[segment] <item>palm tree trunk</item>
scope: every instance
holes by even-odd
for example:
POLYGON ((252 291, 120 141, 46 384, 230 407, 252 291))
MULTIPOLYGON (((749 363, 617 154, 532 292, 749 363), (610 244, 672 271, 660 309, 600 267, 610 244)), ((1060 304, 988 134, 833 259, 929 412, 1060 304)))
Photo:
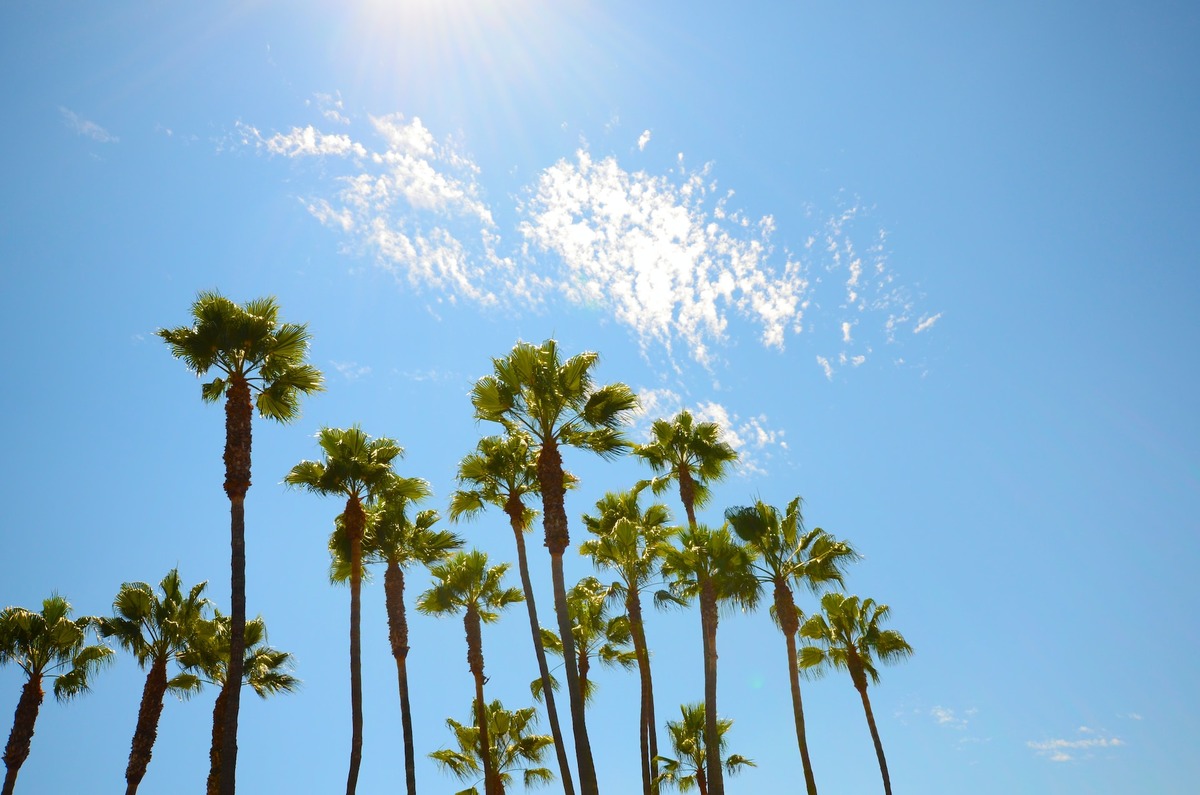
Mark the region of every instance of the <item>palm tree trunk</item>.
POLYGON ((720 756, 720 735, 718 727, 717 694, 717 658, 716 641, 718 618, 715 587, 710 577, 706 578, 702 584, 700 598, 702 625, 704 663, 706 773, 711 795, 724 795, 723 782, 723 773, 720 756))
POLYGON ((477 608, 473 605, 469 605, 464 616, 464 624, 468 648, 467 660, 475 685, 475 714, 480 746, 479 750, 484 774, 485 795, 499 795, 496 772, 493 768, 490 739, 488 733, 486 702, 484 696, 484 664, 481 639, 480 618, 477 608))
POLYGON ((361 662, 361 591, 362 569, 362 538, 366 518, 362 506, 357 497, 351 497, 348 501, 343 515, 350 545, 351 571, 349 580, 351 601, 350 610, 350 658, 352 725, 352 736, 350 760, 347 782, 347 795, 355 794, 361 761, 363 737, 361 662))
POLYGON ((775 602, 776 614, 786 641, 788 671, 792 701, 796 734, 805 780, 807 795, 818 795, 808 749, 799 678, 796 636, 799 629, 799 617, 790 588, 785 583, 775 582, 775 602))
POLYGON ((883 781, 885 794, 891 795, 890 779, 881 742, 867 693, 865 678, 861 685, 856 681, 855 686, 860 694, 877 755, 883 781))
POLYGON ((641 684, 640 729, 640 744, 643 787, 643 795, 654 795, 660 789, 655 781, 658 775, 657 746, 650 661, 645 635, 639 595, 636 590, 630 588, 627 592, 626 608, 639 669, 641 684))
POLYGON ((12 795, 19 770, 29 755, 35 724, 44 695, 42 688, 42 673, 31 674, 24 687, 15 712, 13 725, 3 758, 6 766, 6 774, 2 791, 3 795, 12 795))
POLYGON ((595 769, 585 721, 584 706, 576 663, 572 624, 569 613, 563 567, 563 554, 570 542, 565 510, 562 462, 555 440, 551 437, 544 440, 537 462, 539 482, 543 500, 543 517, 545 532, 545 543, 550 553, 555 607, 559 632, 563 645, 564 666, 572 715, 572 722, 582 795, 599 795, 595 769))
POLYGON ((415 764, 415 754, 410 700, 407 680, 406 659, 409 650, 407 625, 404 602, 404 574, 399 565, 393 561, 388 561, 385 571, 385 600, 389 626, 389 636, 397 670, 402 722, 407 791, 408 795, 416 795, 415 764))
POLYGON ((529 619, 535 654, 542 683, 542 689, 556 753, 564 795, 574 795, 574 785, 571 775, 569 761, 556 708, 546 655, 541 638, 540 625, 537 615, 534 594, 528 565, 521 514, 523 511, 518 500, 516 506, 506 508, 515 537, 519 571, 529 619), (518 512, 514 517, 513 511, 518 512))
POLYGON ((697 526, 697 522, 694 510, 695 492, 695 485, 689 471, 686 466, 679 469, 678 480, 680 497, 685 509, 685 513, 688 519, 689 525, 692 529, 697 526))
POLYGON ((221 742, 220 795, 234 795, 236 779, 237 732, 244 658, 244 636, 246 616, 245 591, 245 534, 244 499, 250 485, 252 432, 252 409, 249 385, 243 377, 233 375, 226 400, 226 446, 224 456, 226 471, 225 490, 231 503, 231 577, 230 654, 224 691, 226 706, 221 742))
POLYGON ((210 769, 206 786, 206 795, 218 795, 220 788, 221 759, 225 717, 227 710, 227 691, 223 685, 215 701, 213 712, 212 739, 210 749, 210 769))
POLYGON ((167 660, 165 656, 154 660, 146 678, 126 773, 127 786, 126 795, 135 795, 152 757, 152 751, 157 735, 157 728, 163 707, 163 700, 167 685, 167 660))

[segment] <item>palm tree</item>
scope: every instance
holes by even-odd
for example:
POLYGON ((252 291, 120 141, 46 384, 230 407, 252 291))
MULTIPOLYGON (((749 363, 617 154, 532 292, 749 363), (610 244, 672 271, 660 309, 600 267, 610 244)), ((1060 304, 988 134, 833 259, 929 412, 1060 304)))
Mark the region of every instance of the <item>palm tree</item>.
POLYGON ((757 583, 749 566, 754 558, 748 549, 734 541, 726 526, 715 530, 701 525, 685 528, 677 537, 677 546, 664 548, 662 568, 664 576, 671 580, 670 587, 675 596, 687 600, 698 598, 700 605, 704 667, 707 765, 706 770, 707 782, 713 795, 724 795, 722 771, 719 755, 719 723, 717 715, 717 648, 716 643, 720 602, 732 602, 747 608, 754 607, 758 597, 757 583))
POLYGON ((498 795, 502 790, 499 776, 486 750, 492 746, 488 733, 487 712, 483 689, 485 681, 481 629, 481 624, 499 620, 499 611, 523 598, 519 589, 502 587, 503 576, 509 567, 507 563, 488 568, 487 554, 478 550, 459 552, 449 559, 430 567, 436 584, 421 595, 417 603, 418 610, 431 615, 441 615, 462 612, 468 649, 467 662, 475 683, 475 699, 480 756, 483 762, 486 795, 498 795))
POLYGON ((467 456, 459 463, 457 479, 461 487, 451 498, 450 520, 477 516, 487 504, 500 507, 508 517, 516 542, 518 568, 527 609, 534 650, 543 687, 548 718, 565 795, 575 795, 566 746, 563 739, 541 634, 527 558, 524 535, 531 527, 536 512, 525 504, 525 497, 538 494, 539 485, 536 466, 528 437, 522 433, 501 437, 496 435, 479 440, 475 452, 467 456))
POLYGON ((305 324, 279 323, 277 303, 273 297, 255 299, 241 306, 215 292, 201 292, 191 307, 192 325, 158 330, 158 334, 187 368, 202 378, 214 368, 222 374, 202 386, 202 398, 209 403, 226 397, 225 490, 231 505, 231 637, 226 722, 223 734, 221 794, 230 795, 235 792, 236 742, 242 673, 246 614, 245 599, 245 527, 244 500, 251 483, 252 413, 255 406, 261 416, 287 424, 299 416, 299 396, 322 391, 322 374, 306 362, 310 337, 305 324))
POLYGON ((102 637, 115 639, 120 646, 133 654, 140 667, 148 669, 126 772, 126 795, 133 795, 137 790, 150 762, 165 694, 169 691, 184 699, 199 691, 203 683, 194 673, 183 671, 168 679, 168 663, 173 659, 178 663, 194 641, 209 602, 202 595, 207 583, 203 581, 185 592, 177 569, 173 569, 160 582, 161 597, 145 582, 128 582, 121 585, 113 604, 115 616, 98 618, 97 627, 102 637))
POLYGON ((867 692, 868 679, 877 684, 880 679, 875 662, 888 664, 900 661, 911 655, 913 650, 898 631, 881 629, 881 625, 890 614, 889 606, 877 604, 874 600, 832 592, 824 595, 821 600, 822 613, 811 616, 800 629, 801 636, 816 641, 817 645, 805 646, 800 652, 800 666, 807 671, 819 673, 830 666, 848 671, 861 698, 877 755, 886 794, 891 795, 890 779, 881 742, 867 692))
MULTIPOLYGON (((659 777, 659 782, 675 783, 683 793, 696 786, 701 795, 708 795, 709 789, 706 768, 707 751, 705 739, 705 709, 703 703, 681 705, 681 721, 670 721, 666 724, 673 749, 678 759, 660 758, 664 765, 663 773, 659 777)), ((723 760, 724 770, 731 775, 738 773, 743 767, 756 766, 752 760, 734 753, 723 760)), ((734 722, 730 719, 718 719, 719 756, 724 754, 726 743, 725 735, 734 722)))
POLYGON ((696 526, 695 507, 704 507, 711 495, 708 483, 722 479, 728 471, 728 465, 736 461, 738 454, 731 446, 720 439, 722 429, 714 422, 695 423, 690 411, 683 410, 670 421, 658 418, 651 427, 652 442, 635 446, 634 453, 645 460, 659 476, 651 482, 653 492, 657 495, 664 493, 672 481, 676 481, 681 501, 684 506, 689 526, 696 526))
POLYGON ((658 576, 662 551, 677 530, 667 525, 670 519, 665 505, 653 504, 643 512, 638 503, 640 488, 625 492, 610 493, 596 503, 597 516, 584 515, 583 521, 587 530, 596 536, 581 545, 580 552, 592 558, 595 566, 613 570, 620 579, 610 586, 614 595, 623 599, 630 626, 641 682, 640 739, 644 795, 657 792, 658 749, 650 659, 639 594, 658 576))
POLYGON ((537 473, 542 500, 545 543, 550 554, 557 624, 566 649, 565 669, 582 795, 598 795, 598 786, 586 726, 583 701, 575 665, 562 556, 570 543, 564 502, 565 480, 560 448, 564 445, 579 447, 606 457, 616 456, 630 447, 618 429, 626 414, 637 406, 636 396, 621 382, 596 388, 591 373, 599 354, 587 351, 562 362, 555 340, 548 340, 537 346, 520 341, 506 357, 493 360, 494 374, 480 379, 471 392, 476 419, 498 422, 511 434, 526 433, 537 450, 537 473))
POLYGON ((805 532, 801 510, 801 497, 795 497, 787 506, 782 516, 776 508, 757 500, 753 506, 729 508, 725 513, 726 520, 735 532, 757 555, 753 568, 756 578, 764 589, 768 584, 774 589, 771 612, 785 639, 795 727, 808 795, 816 795, 817 790, 808 750, 799 680, 796 637, 803 617, 795 602, 792 585, 803 585, 814 593, 829 583, 843 583, 843 566, 858 556, 847 542, 837 540, 819 528, 805 532))
MULTIPOLYGON (((180 657, 180 664, 206 682, 221 688, 213 708, 212 742, 210 748, 210 767, 206 788, 207 795, 216 795, 219 791, 220 764, 225 713, 228 708, 225 685, 228 680, 228 652, 231 636, 231 619, 214 609, 214 618, 198 625, 195 641, 180 657)), ((260 616, 246 622, 244 638, 243 684, 251 687, 258 696, 264 699, 277 693, 291 693, 298 689, 300 681, 290 673, 293 663, 291 654, 268 646, 264 621, 260 616)))
POLYGON ((428 485, 422 480, 411 478, 396 478, 379 495, 376 502, 369 511, 369 520, 363 546, 365 559, 369 563, 381 562, 385 565, 384 588, 391 649, 396 664, 404 741, 407 795, 416 795, 415 754, 406 661, 410 646, 404 599, 405 579, 403 570, 414 563, 429 565, 444 559, 463 545, 463 539, 451 532, 432 529, 439 518, 437 510, 421 510, 410 520, 407 509, 410 504, 428 495, 428 485))
MULTIPOLYGON (((596 684, 588 678, 593 659, 607 666, 631 669, 637 665, 637 653, 631 649, 632 637, 628 615, 611 616, 608 607, 612 591, 611 587, 603 584, 597 578, 589 576, 582 579, 568 592, 568 602, 573 624, 572 632, 582 693, 585 703, 594 699, 596 684)), ((559 656, 564 654, 561 638, 551 630, 542 628, 542 641, 547 650, 559 656)), ((531 682, 531 689, 535 698, 540 700, 546 691, 540 678, 531 682)), ((557 684, 551 679, 552 688, 557 684)))
POLYGON ((44 696, 42 685, 46 677, 54 680, 53 690, 57 701, 64 702, 89 690, 91 676, 103 665, 111 660, 114 651, 104 644, 86 644, 87 633, 97 620, 90 616, 71 619, 72 606, 63 597, 54 595, 43 601, 42 611, 37 612, 14 606, 0 611, 0 665, 12 662, 24 671, 26 679, 15 713, 13 726, 4 754, 6 773, 2 791, 3 795, 12 795, 19 770, 29 755, 34 728, 44 696))
MULTIPOLYGON (((541 765, 547 747, 553 743, 553 737, 526 733, 536 722, 536 710, 532 707, 509 712, 498 699, 487 705, 488 759, 499 780, 501 794, 511 782, 514 773, 521 772, 526 789, 553 781, 553 772, 541 765)), ((480 737, 477 707, 473 701, 470 724, 463 724, 448 718, 446 722, 454 734, 459 750, 443 749, 429 754, 432 758, 462 781, 478 781, 484 765, 480 756, 480 737)), ((478 795, 478 789, 473 786, 455 795, 478 795)))
POLYGON ((367 519, 365 504, 396 478, 391 463, 404 452, 394 440, 384 437, 372 439, 356 425, 346 429, 322 428, 316 437, 324 455, 321 461, 301 461, 285 477, 285 483, 322 495, 344 496, 346 501, 342 516, 348 547, 350 595, 350 660, 352 723, 352 740, 346 795, 353 795, 356 789, 362 753, 361 613, 362 545, 367 519))

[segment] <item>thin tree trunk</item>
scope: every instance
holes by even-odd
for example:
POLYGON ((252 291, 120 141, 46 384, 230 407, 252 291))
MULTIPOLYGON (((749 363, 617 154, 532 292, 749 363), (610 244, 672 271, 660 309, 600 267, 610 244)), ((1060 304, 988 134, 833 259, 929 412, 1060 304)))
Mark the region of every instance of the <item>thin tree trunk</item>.
POLYGON ((467 657, 469 668, 473 676, 475 685, 475 702, 476 724, 479 736, 479 749, 484 775, 485 795, 500 795, 496 785, 497 781, 496 772, 493 768, 490 739, 488 733, 486 702, 484 696, 484 665, 479 614, 475 605, 469 605, 464 616, 464 626, 467 638, 468 652, 467 657))
POLYGON ((877 755, 884 785, 885 795, 891 795, 890 778, 881 742, 867 693, 867 687, 864 680, 861 686, 856 682, 855 686, 860 694, 877 755))
POLYGON ((351 568, 350 579, 350 663, 352 718, 352 735, 350 761, 347 783, 347 795, 355 794, 361 761, 363 737, 361 662, 361 590, 362 568, 362 536, 365 525, 365 515, 358 499, 352 496, 348 501, 343 515, 350 545, 351 568))
POLYGON ((694 510, 695 492, 695 484, 686 465, 682 465, 679 470, 678 477, 679 490, 681 501, 684 506, 689 525, 693 529, 697 526, 697 522, 694 510))
POLYGON ((126 772, 127 787, 126 795, 135 795, 145 774, 152 755, 152 751, 157 735, 157 727, 162 713, 164 696, 167 686, 167 659, 163 657, 153 661, 145 682, 126 772))
POLYGON ((210 769, 207 780, 206 789, 207 795, 218 795, 220 787, 220 779, 222 746, 225 718, 227 710, 227 691, 223 685, 214 704, 213 714, 212 737, 210 749, 210 769))
POLYGON ((31 675, 24 686, 14 716, 14 722, 3 758, 6 766, 6 774, 2 791, 3 795, 12 795, 19 770, 29 755, 35 724, 44 695, 42 688, 42 675, 38 673, 31 675))
POLYGON ((572 721, 581 792, 585 795, 599 795, 595 768, 586 726, 583 701, 576 664, 572 624, 569 613, 563 567, 563 554, 570 542, 565 510, 562 462, 555 439, 546 438, 538 457, 537 467, 543 502, 543 517, 545 532, 545 543, 550 553, 556 617, 563 646, 565 671, 572 715, 572 721))
POLYGON ((542 690, 560 772, 560 777, 565 795, 575 795, 568 756, 557 712, 547 659, 541 637, 540 624, 537 616, 535 600, 528 564, 522 522, 523 509, 518 499, 516 505, 505 509, 509 516, 516 542, 519 571, 529 619, 535 654, 542 683, 542 690))
POLYGON ((404 602, 404 577, 402 568, 394 561, 388 561, 385 571, 385 600, 389 626, 389 637, 397 669, 398 683, 402 722, 407 791, 408 795, 416 795, 415 754, 410 699, 407 679, 406 660, 409 649, 408 632, 404 602))
POLYGON ((788 671, 792 701, 796 734, 805 780, 807 795, 818 795, 808 749, 799 678, 796 637, 799 627, 799 618, 792 593, 786 583, 775 582, 775 602, 776 614, 786 641, 788 671))
POLYGON ((701 608, 704 662, 706 775, 712 795, 724 795, 723 782, 723 773, 720 756, 720 736, 718 728, 717 693, 717 658, 716 641, 718 617, 714 582, 706 577, 701 587, 700 604, 701 608))
POLYGON ((245 530, 244 499, 250 485, 252 433, 252 409, 249 385, 243 377, 235 375, 231 380, 226 400, 226 446, 224 456, 226 471, 225 489, 231 504, 231 585, 230 654, 224 691, 226 705, 221 741, 220 795, 234 795, 236 780, 237 734, 244 661, 244 638, 246 615, 245 574, 245 530))
POLYGON ((631 632, 638 664, 641 683, 640 738, 641 761, 644 795, 653 795, 660 790, 655 780, 658 774, 656 733, 654 729, 655 720, 650 660, 644 632, 643 620, 638 592, 632 588, 627 591, 626 608, 630 621, 631 632))

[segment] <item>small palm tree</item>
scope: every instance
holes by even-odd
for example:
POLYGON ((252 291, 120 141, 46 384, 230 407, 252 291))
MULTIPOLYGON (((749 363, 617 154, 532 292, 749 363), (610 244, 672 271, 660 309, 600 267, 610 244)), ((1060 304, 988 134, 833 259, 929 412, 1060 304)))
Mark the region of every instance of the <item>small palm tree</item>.
MULTIPOLYGON (((179 659, 182 666, 200 677, 202 681, 220 688, 213 710, 212 741, 210 748, 210 767, 206 788, 207 795, 215 795, 219 792, 221 767, 222 737, 227 707, 228 653, 231 637, 231 619, 215 610, 213 618, 198 625, 195 640, 179 659)), ((265 699, 274 694, 296 692, 301 682, 290 673, 293 663, 291 654, 268 646, 264 621, 260 615, 246 623, 244 637, 243 685, 247 685, 261 698, 265 699)))
POLYGON ((499 620, 499 612, 509 605, 522 600, 521 591, 515 588, 503 588, 502 581, 509 564, 489 567, 486 553, 478 550, 458 553, 448 560, 430 567, 436 584, 420 596, 417 606, 421 612, 436 616, 462 612, 468 649, 467 662, 475 682, 475 699, 480 756, 483 762, 486 795, 496 795, 502 791, 499 777, 486 750, 491 747, 488 732, 486 702, 484 698, 484 660, 482 646, 481 624, 499 620))
MULTIPOLYGON (((591 576, 581 579, 568 593, 568 601, 573 623, 573 637, 581 688, 585 702, 590 702, 595 696, 596 685, 589 677, 592 661, 597 660, 605 666, 632 669, 637 666, 637 654, 632 648, 632 635, 628 615, 610 615, 609 608, 612 589, 591 576)), ((549 629, 542 628, 542 641, 547 650, 559 656, 563 655, 563 645, 558 635, 549 629)), ((543 682, 539 677, 530 684, 535 699, 541 700, 544 694, 543 682)))
MULTIPOLYGON (((299 416, 299 396, 322 391, 322 374, 306 362, 310 337, 305 325, 278 322, 278 305, 273 297, 258 298, 241 306, 215 292, 201 292, 192 306, 193 325, 160 330, 156 333, 170 346, 171 353, 201 378, 214 368, 222 374, 202 386, 202 397, 207 403, 226 398, 225 489, 231 505, 231 636, 229 667, 232 682, 240 682, 244 653, 245 609, 245 537, 244 500, 251 483, 252 414, 255 406, 261 416, 287 424, 299 416)), ((240 689, 236 684, 229 686, 220 792, 227 795, 234 793, 240 689)))
POLYGON ((97 620, 90 616, 71 619, 72 606, 61 596, 55 595, 43 601, 42 611, 37 612, 18 607, 8 607, 0 612, 0 665, 13 663, 23 670, 27 678, 15 711, 13 727, 4 753, 6 772, 2 791, 3 795, 12 795, 19 770, 29 755, 36 721, 44 695, 42 684, 47 677, 54 680, 53 690, 57 701, 64 702, 89 690, 91 676, 103 665, 111 661, 113 650, 104 644, 86 644, 88 631, 97 620))
POLYGON ((793 717, 808 795, 816 795, 817 791, 808 749, 799 679, 796 636, 804 616, 796 605, 792 585, 801 585, 814 593, 831 583, 842 584, 844 566, 858 557, 846 541, 839 541, 819 528, 805 532, 801 510, 801 497, 795 497, 781 515, 777 509, 760 501, 749 507, 730 508, 725 513, 726 519, 737 535, 758 554, 751 568, 761 587, 771 586, 773 593, 771 613, 785 638, 788 670, 793 706, 793 717))
POLYGON ((624 453, 630 446, 618 430, 628 412, 637 407, 636 395, 621 382, 596 388, 592 372, 599 354, 587 351, 562 362, 556 341, 548 340, 537 346, 520 341, 506 357, 493 359, 494 374, 480 379, 474 386, 471 397, 477 419, 500 423, 509 434, 527 433, 536 449, 539 491, 542 496, 545 543, 551 558, 551 570, 558 629, 566 648, 565 669, 582 795, 598 795, 598 785, 586 726, 584 705, 575 663, 562 557, 570 542, 564 499, 566 481, 560 449, 563 445, 577 447, 608 457, 624 453))
POLYGON ((140 667, 148 669, 126 772, 126 795, 135 795, 151 759, 165 694, 170 691, 181 698, 187 698, 199 691, 204 682, 194 673, 183 671, 168 679, 168 663, 174 659, 179 665, 195 640, 209 602, 202 595, 207 583, 201 582, 185 592, 177 569, 172 569, 161 582, 159 595, 145 582, 123 583, 113 603, 115 616, 98 618, 97 627, 102 637, 115 639, 120 646, 133 654, 140 667))
POLYGON ((698 599, 700 606, 704 663, 707 769, 707 784, 714 795, 724 795, 722 771, 719 755, 719 725, 717 708, 717 633, 720 603, 727 602, 751 608, 756 604, 759 594, 757 584, 750 567, 753 559, 751 551, 734 541, 727 527, 714 530, 701 525, 685 528, 677 537, 675 545, 664 549, 662 569, 664 576, 671 580, 670 587, 675 597, 686 600, 698 599))
MULTIPOLYGON (((706 770, 707 751, 705 739, 706 731, 705 709, 703 703, 681 705, 681 721, 670 721, 666 724, 676 759, 661 757, 663 772, 658 778, 658 783, 674 783, 682 792, 687 792, 694 786, 698 788, 700 795, 708 795, 710 790, 706 770)), ((722 760, 724 771, 731 775, 738 773, 745 767, 757 766, 751 759, 733 753, 722 760)), ((733 724, 733 720, 719 718, 717 724, 719 742, 718 757, 723 757, 726 745, 726 734, 733 724)))
POLYGON ((848 671, 861 698, 877 755, 886 794, 891 795, 890 779, 880 738, 867 692, 868 680, 877 684, 880 679, 875 661, 887 664, 901 661, 911 655, 913 650, 898 631, 882 629, 881 625, 891 613, 889 607, 868 599, 831 592, 821 598, 822 613, 810 617, 800 629, 801 636, 818 642, 801 649, 799 665, 806 671, 819 674, 830 666, 848 671))
MULTIPOLYGON (((541 765, 547 747, 553 744, 553 739, 545 735, 536 735, 527 733, 536 723, 536 710, 532 707, 509 712, 498 699, 487 705, 488 759, 498 778, 501 793, 511 784, 514 774, 521 773, 525 787, 529 788, 553 782, 553 772, 541 765)), ((477 782, 485 766, 480 757, 480 735, 476 703, 472 703, 471 724, 462 724, 452 719, 445 721, 455 736, 459 750, 443 749, 429 754, 432 758, 462 781, 477 782)), ((472 786, 455 795, 478 795, 478 787, 472 786)))
POLYGON ((727 474, 729 466, 737 460, 738 454, 729 444, 721 440, 721 428, 714 422, 695 422, 690 412, 683 410, 671 420, 657 419, 651 427, 651 442, 635 446, 634 453, 645 460, 658 475, 652 482, 653 492, 657 495, 665 493, 671 482, 675 482, 690 526, 696 526, 695 508, 705 506, 711 495, 708 484, 721 479, 727 474))
MULTIPOLYGON (((584 525, 595 537, 584 542, 580 548, 581 553, 590 557, 598 568, 609 569, 620 578, 609 587, 614 597, 623 599, 637 659, 641 683, 640 738, 644 795, 656 792, 658 772, 657 762, 658 750, 650 656, 645 634, 640 595, 658 579, 662 553, 677 529, 668 525, 670 517, 664 505, 653 504, 643 512, 638 504, 640 488, 624 492, 610 493, 596 503, 596 516, 584 515, 584 525)), ((671 598, 668 592, 663 592, 664 598, 671 598)))
POLYGON ((363 538, 367 521, 366 504, 395 479, 392 462, 403 454, 403 450, 393 439, 382 437, 372 439, 356 425, 346 429, 322 428, 316 437, 324 455, 321 461, 302 460, 285 477, 285 483, 321 495, 345 497, 346 501, 342 514, 348 549, 350 596, 350 653, 352 737, 346 795, 353 795, 356 789, 362 753, 361 614, 361 587, 363 567, 363 538))
POLYGON ((408 514, 408 507, 429 494, 428 485, 422 480, 410 478, 395 478, 380 494, 370 510, 363 546, 366 563, 383 563, 385 567, 384 580, 385 601, 389 630, 389 640, 396 665, 403 731, 407 795, 416 795, 415 754, 407 669, 409 638, 404 597, 405 583, 404 570, 416 562, 427 566, 444 559, 463 546, 463 539, 451 532, 432 529, 440 517, 436 510, 421 510, 411 519, 408 514))
POLYGON ((492 436, 479 440, 475 452, 463 458, 459 464, 457 477, 460 487, 452 496, 449 515, 452 521, 477 516, 488 505, 498 507, 507 515, 516 543, 518 569, 525 599, 534 650, 545 695, 545 703, 561 779, 565 795, 575 795, 566 747, 564 743, 537 613, 536 602, 529 570, 524 536, 531 526, 536 512, 525 504, 526 498, 538 495, 539 486, 535 457, 528 437, 524 434, 511 434, 506 436, 492 436))

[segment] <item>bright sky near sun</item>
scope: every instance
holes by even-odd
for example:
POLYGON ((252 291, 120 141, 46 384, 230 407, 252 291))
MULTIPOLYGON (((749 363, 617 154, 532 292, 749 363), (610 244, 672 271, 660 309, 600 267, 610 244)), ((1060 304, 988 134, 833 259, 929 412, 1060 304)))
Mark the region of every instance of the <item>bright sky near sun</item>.
MULTIPOLYGON (((0 467, 7 510, 0 549, 0 603, 34 607, 57 590, 82 613, 106 614, 122 581, 158 582, 172 566, 229 605, 228 503, 222 490, 223 414, 153 332, 186 323, 197 291, 214 289, 239 302, 274 294, 287 321, 308 323, 327 386, 289 427, 256 420, 247 520, 249 613, 264 615, 273 645, 295 654, 300 693, 243 701, 238 780, 245 791, 334 793, 345 780, 350 735, 346 588, 329 586, 326 541, 340 504, 283 487, 290 466, 317 455, 316 429, 355 424, 406 447, 400 473, 428 479, 445 514, 457 461, 496 428, 474 422, 468 390, 518 340, 558 339, 564 352, 599 351, 598 381, 625 381, 642 397, 632 436, 683 407, 720 424, 743 458, 700 519, 718 525, 726 507, 804 497, 805 518, 859 548, 845 590, 886 603, 916 654, 869 691, 897 793, 1192 793, 1200 776, 1196 620, 1200 477, 1196 230, 1200 160, 1200 13, 1190 3, 897 3, 361 2, 5 3, 0 10, 2 124, 0 362, 9 449, 0 467)), ((728 748, 758 763, 728 782, 730 793, 794 792, 800 779, 781 636, 765 612, 724 614, 720 628, 719 711, 733 721, 728 748)), ((117 791, 121 787, 144 676, 124 653, 80 701, 44 704, 19 792, 117 791)), ((426 756, 453 741, 444 719, 467 720, 472 692, 460 623, 411 614, 427 575, 411 569, 408 586, 419 786, 428 793, 461 789, 426 756)), ((802 685, 815 778, 825 793, 881 791, 872 740, 850 677, 837 672, 802 685)), ((364 588, 365 749, 359 792, 399 791, 404 776, 398 703, 379 578, 364 588)), ((588 721, 604 793, 638 792, 637 674, 603 669, 588 721)), ((184 703, 168 698, 143 792, 203 792, 213 689, 184 703)), ((660 723, 704 695, 696 608, 649 616, 660 723)), ((489 696, 523 708, 536 668, 519 606, 483 632, 489 696)), ((639 463, 567 451, 565 463, 581 480, 566 502, 575 546, 597 498, 649 474, 639 463)), ((511 533, 498 512, 454 528, 498 561, 513 560, 511 533)), ((529 545, 544 625, 552 621, 549 566, 538 530, 529 545)), ((23 679, 13 665, 0 670, 0 717, 12 715, 23 679)), ((568 580, 592 573, 590 562, 568 553, 568 580)))

